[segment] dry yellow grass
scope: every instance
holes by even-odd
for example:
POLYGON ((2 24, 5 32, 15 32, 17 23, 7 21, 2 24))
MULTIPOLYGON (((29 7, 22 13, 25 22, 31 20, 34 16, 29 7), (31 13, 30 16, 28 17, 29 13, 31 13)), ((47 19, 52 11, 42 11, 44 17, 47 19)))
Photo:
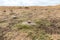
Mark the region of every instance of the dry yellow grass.
MULTIPOLYGON (((12 8, 11 6, 6 7, 6 6, 0 6, 0 28, 3 29, 1 30, 1 34, 3 30, 4 34, 2 34, 3 36, 6 35, 10 37, 12 36, 12 40, 13 40, 13 35, 15 35, 15 34, 14 34, 17 30, 13 30, 10 28, 16 24, 19 23, 23 21, 24 22, 24 21, 28 21, 29 19, 30 21, 36 21, 36 20, 40 20, 40 19, 55 20, 54 22, 56 22, 56 21, 59 22, 59 23, 57 23, 57 26, 59 26, 59 23, 60 23, 59 19, 60 20, 60 6, 59 5, 58 6, 29 6, 29 7, 25 7, 24 5, 23 7, 18 7, 17 6, 15 7, 14 5, 12 8), (11 36, 8 35, 11 35, 11 36), (7 31, 5 32, 5 31, 7 31), (10 33, 11 32, 11 33, 10 33), (14 33, 13 33, 14 32, 14 33)), ((29 37, 26 38, 26 36, 27 34, 26 34, 22 32, 20 33, 20 32, 17 32, 17 34, 16 35, 19 34, 19 35, 16 37, 16 39, 14 39, 14 40, 33 40, 29 37), (20 39, 21 38, 21 39, 20 39)), ((59 38, 60 38, 60 36, 59 36, 60 34, 57 34, 57 35, 53 34, 51 35, 53 40, 60 40, 59 38), (54 36, 55 35, 55 36, 54 36)), ((60 31, 60 30, 57 30, 57 31, 60 31)), ((2 37, 1 37, 1 40, 2 40, 2 37)), ((9 40, 9 39, 6 39, 9 40)), ((11 40, 11 39, 10 40, 11 40)))

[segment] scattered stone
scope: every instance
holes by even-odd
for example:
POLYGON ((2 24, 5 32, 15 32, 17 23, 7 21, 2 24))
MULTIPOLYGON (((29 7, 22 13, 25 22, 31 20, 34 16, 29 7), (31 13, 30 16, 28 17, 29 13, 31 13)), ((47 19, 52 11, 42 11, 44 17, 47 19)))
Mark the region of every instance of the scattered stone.
POLYGON ((21 25, 36 25, 36 23, 31 21, 25 21, 21 23, 23 24, 21 25))
POLYGON ((14 19, 18 19, 16 18, 18 17, 13 15, 12 18, 14 19))

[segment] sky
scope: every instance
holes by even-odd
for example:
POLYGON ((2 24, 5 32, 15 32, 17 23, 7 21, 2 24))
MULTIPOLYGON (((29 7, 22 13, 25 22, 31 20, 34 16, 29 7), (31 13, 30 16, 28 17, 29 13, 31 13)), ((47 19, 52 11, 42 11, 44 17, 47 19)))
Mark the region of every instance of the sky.
POLYGON ((50 6, 51 4, 51 6, 55 5, 59 5, 60 4, 60 0, 0 0, 0 6, 50 6))

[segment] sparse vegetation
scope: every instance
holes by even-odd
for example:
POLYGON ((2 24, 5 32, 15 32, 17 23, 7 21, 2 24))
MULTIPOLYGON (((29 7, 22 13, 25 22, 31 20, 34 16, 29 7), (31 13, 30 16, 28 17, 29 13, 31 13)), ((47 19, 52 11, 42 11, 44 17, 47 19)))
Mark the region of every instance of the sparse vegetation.
POLYGON ((36 32, 30 34, 30 36, 32 39, 33 40, 51 40, 49 36, 49 35, 46 34, 45 31, 39 30, 38 31, 34 31, 36 32))
POLYGON ((25 9, 29 9, 29 7, 25 7, 25 9))
POLYGON ((32 27, 28 25, 23 25, 20 23, 17 24, 13 26, 19 29, 30 29, 32 27))
POLYGON ((36 22, 39 26, 50 27, 51 23, 49 20, 45 19, 39 19, 41 20, 37 20, 36 22))
POLYGON ((28 35, 26 36, 31 37, 32 40, 51 40, 50 37, 45 33, 46 32, 40 29, 37 27, 40 24, 40 26, 43 26, 44 25, 45 28, 45 25, 48 27, 48 26, 50 26, 50 23, 47 21, 46 20, 43 21, 42 19, 41 21, 35 23, 37 23, 36 27, 30 26, 30 25, 21 25, 21 23, 19 23, 15 25, 15 24, 13 28, 15 27, 18 28, 21 31, 22 28, 23 30, 27 30, 28 35), (29 30, 34 32, 28 32, 29 30), (47 25, 47 23, 49 23, 49 24, 47 25), (46 23, 46 22, 48 22, 46 23), (42 23, 43 23, 43 24, 42 23), (42 24, 42 25, 41 24, 42 24))
POLYGON ((60 40, 59 38, 60 38, 59 34, 60 35, 60 10, 56 10, 59 9, 60 7, 57 8, 57 7, 47 7, 47 8, 46 7, 11 7, 11 8, 10 7, 4 7, 2 8, 0 7, 0 10, 1 12, 0 12, 0 26, 1 28, 0 28, 0 40, 53 40, 56 39, 56 40, 60 40), (54 36, 53 35, 57 35, 57 38, 54 36), (27 24, 23 24, 24 23, 27 22, 27 24), (27 20, 31 20, 31 22, 27 20), (32 24, 36 24, 36 25, 32 25, 32 24), (3 9, 4 9, 4 10, 3 9), (32 23, 32 24, 31 23, 32 23), (27 24, 28 24, 28 25, 27 24), (30 24, 31 24, 31 25, 30 24), (57 34, 58 34, 58 35, 57 34), (55 37, 55 38, 54 37, 55 37))

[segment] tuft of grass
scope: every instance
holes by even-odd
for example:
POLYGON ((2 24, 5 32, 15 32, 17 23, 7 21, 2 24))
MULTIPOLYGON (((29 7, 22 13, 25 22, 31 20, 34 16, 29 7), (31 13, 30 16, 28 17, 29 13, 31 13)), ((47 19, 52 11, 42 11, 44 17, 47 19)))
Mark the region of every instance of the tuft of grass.
POLYGON ((41 30, 37 30, 39 31, 34 31, 34 33, 32 32, 29 33, 29 37, 30 36, 32 40, 51 40, 51 38, 47 33, 46 35, 45 31, 41 30))
POLYGON ((20 23, 16 24, 12 27, 14 28, 23 29, 32 29, 33 27, 29 25, 23 25, 20 23))
POLYGON ((37 25, 36 26, 36 27, 34 27, 30 25, 24 25, 20 23, 14 25, 13 27, 19 29, 20 30, 22 32, 24 32, 28 34, 27 37, 29 37, 33 40, 51 40, 50 36, 45 32, 46 31, 42 29, 41 31, 40 27, 38 30, 37 26, 40 25, 40 26, 44 26, 45 27, 46 26, 47 27, 51 25, 51 23, 49 21, 45 20, 40 20, 35 23, 39 24, 37 25), (21 30, 20 29, 24 29, 22 30, 21 30), (42 24, 43 25, 41 25, 41 24, 42 24))
POLYGON ((36 20, 36 23, 40 26, 48 27, 52 24, 49 20, 45 19, 39 19, 41 20, 36 20))
POLYGON ((59 40, 60 40, 60 39, 56 39, 59 40))
POLYGON ((25 7, 25 9, 29 9, 29 7, 25 7))

